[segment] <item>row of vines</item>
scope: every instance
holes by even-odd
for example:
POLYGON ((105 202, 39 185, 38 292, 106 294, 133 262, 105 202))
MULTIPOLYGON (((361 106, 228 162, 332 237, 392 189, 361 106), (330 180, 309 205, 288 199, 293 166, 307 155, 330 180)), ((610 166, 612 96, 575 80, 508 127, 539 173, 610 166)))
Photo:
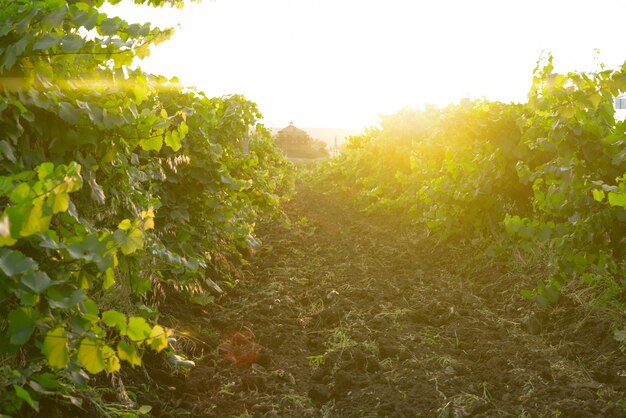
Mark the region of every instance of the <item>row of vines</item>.
MULTIPOLYGON (((488 246, 490 252, 510 257, 513 247, 532 252, 538 250, 547 257, 545 279, 524 294, 544 306, 557 302, 565 284, 578 282, 592 288, 599 298, 610 305, 623 307, 626 283, 626 123, 615 116, 614 99, 626 90, 626 67, 589 73, 556 74, 550 57, 535 69, 527 104, 506 104, 484 100, 465 100, 445 108, 427 107, 422 110, 405 109, 382 118, 380 127, 351 138, 341 156, 322 165, 316 174, 318 179, 348 194, 361 208, 384 214, 394 214, 424 228, 436 239, 497 244, 488 246)), ((623 340, 624 332, 617 330, 615 335, 623 340)))
MULTIPOLYGON (((241 250, 258 244, 252 232, 256 218, 276 211, 280 191, 289 186, 285 160, 273 145, 269 132, 256 121, 261 117, 255 105, 239 95, 210 99, 199 92, 185 88, 176 80, 148 74, 132 65, 150 54, 150 47, 171 37, 172 31, 141 23, 131 23, 99 11, 105 0, 0 0, 0 333, 0 414, 21 415, 42 410, 42 402, 54 402, 107 414, 112 412, 90 387, 94 374, 114 374, 124 367, 141 365, 144 351, 163 352, 174 365, 189 366, 170 344, 172 331, 158 324, 158 311, 149 297, 154 288, 173 289, 196 303, 207 303, 209 291, 222 278, 226 259, 241 250)), ((118 413, 142 413, 148 410, 132 403, 115 407, 118 413)), ((182 0, 134 0, 151 6, 182 5, 182 0)))

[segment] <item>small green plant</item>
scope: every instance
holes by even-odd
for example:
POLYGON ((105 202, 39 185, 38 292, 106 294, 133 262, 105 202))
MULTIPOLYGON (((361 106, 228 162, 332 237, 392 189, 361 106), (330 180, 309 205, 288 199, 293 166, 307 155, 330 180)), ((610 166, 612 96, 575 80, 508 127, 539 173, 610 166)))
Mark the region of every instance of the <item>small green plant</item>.
POLYGON ((318 367, 324 364, 325 360, 325 356, 323 354, 321 355, 316 355, 308 356, 306 357, 310 366, 318 367))

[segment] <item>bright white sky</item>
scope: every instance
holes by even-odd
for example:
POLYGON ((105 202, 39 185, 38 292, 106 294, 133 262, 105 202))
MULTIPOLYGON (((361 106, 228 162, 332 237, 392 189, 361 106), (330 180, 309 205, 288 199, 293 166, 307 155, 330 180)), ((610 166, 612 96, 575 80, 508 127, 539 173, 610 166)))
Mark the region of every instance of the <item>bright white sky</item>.
POLYGON ((285 126, 291 121, 302 127, 329 127, 360 128, 379 124, 378 115, 392 113, 406 106, 418 107, 426 103, 444 105, 465 97, 512 101, 524 101, 529 88, 533 69, 543 50, 553 53, 557 71, 585 71, 597 69, 600 61, 611 67, 620 66, 626 59, 626 34, 623 22, 626 15, 626 0, 237 0, 206 0, 199 4, 190 3, 182 10, 131 5, 128 1, 117 7, 107 6, 104 10, 133 22, 149 21, 159 26, 182 25, 171 40, 154 48, 151 56, 139 65, 149 72, 178 77, 185 85, 195 86, 210 96, 239 93, 258 103, 267 126, 285 126), (600 49, 600 58, 596 58, 595 48, 600 49))

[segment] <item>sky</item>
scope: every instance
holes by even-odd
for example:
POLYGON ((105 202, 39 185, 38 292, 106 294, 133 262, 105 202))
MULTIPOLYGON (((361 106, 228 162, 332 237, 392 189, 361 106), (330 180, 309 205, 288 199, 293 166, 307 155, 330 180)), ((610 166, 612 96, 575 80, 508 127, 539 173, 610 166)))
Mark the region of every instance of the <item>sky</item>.
POLYGON ((259 105, 264 125, 282 127, 291 122, 300 127, 328 127, 357 129, 378 125, 379 115, 393 113, 405 107, 420 107, 427 103, 443 106, 464 98, 485 98, 507 102, 525 100, 537 61, 551 52, 557 71, 593 71, 603 62, 609 69, 621 66, 626 60, 625 26, 626 1, 620 0, 332 0, 205 0, 199 4, 189 3, 182 10, 134 5, 126 0, 117 6, 108 5, 103 9, 110 15, 116 14, 131 22, 151 22, 160 27, 176 26, 176 32, 172 39, 153 48, 151 56, 138 64, 148 72, 177 77, 186 85, 195 87, 211 96, 242 94, 259 105))

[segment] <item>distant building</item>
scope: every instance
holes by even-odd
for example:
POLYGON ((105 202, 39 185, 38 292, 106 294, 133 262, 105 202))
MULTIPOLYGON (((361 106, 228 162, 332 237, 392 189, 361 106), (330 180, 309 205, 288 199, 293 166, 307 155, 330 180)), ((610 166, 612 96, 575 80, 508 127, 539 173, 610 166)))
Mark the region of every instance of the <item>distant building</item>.
POLYGON ((326 144, 322 141, 311 138, 307 132, 294 126, 292 121, 288 126, 278 131, 274 138, 277 145, 289 158, 323 158, 329 155, 326 149, 326 144))
POLYGON ((615 98, 614 107, 616 111, 615 114, 616 119, 621 120, 622 120, 626 119, 626 95, 622 95, 615 98))

